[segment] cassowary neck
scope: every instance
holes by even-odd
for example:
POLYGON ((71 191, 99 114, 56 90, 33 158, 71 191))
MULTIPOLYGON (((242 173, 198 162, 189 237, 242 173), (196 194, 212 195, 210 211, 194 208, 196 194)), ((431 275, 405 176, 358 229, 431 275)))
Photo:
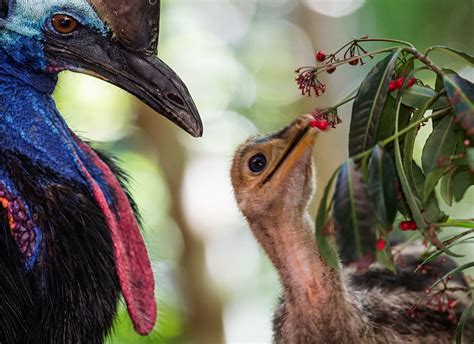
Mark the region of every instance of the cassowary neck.
POLYGON ((17 61, 19 57, 12 58, 10 54, 0 48, 0 146, 2 150, 13 152, 28 157, 33 161, 60 173, 65 177, 71 180, 79 181, 83 179, 78 170, 75 161, 75 153, 77 150, 71 132, 57 110, 55 103, 51 95, 56 85, 57 75, 41 73, 25 65, 20 65, 17 61))
MULTIPOLYGON (((39 58, 38 53, 34 54, 33 51, 37 51, 32 43, 29 51, 25 49, 23 44, 21 44, 14 46, 8 45, 9 52, 0 47, 0 84, 10 84, 21 87, 26 87, 42 94, 51 95, 56 86, 57 80, 57 74, 49 74, 41 71, 41 62, 34 59, 39 58)), ((5 94, 2 91, 2 96, 5 94)), ((3 43, 1 38, 0 42, 3 43)))
POLYGON ((268 217, 262 222, 250 224, 253 232, 262 245, 278 271, 283 288, 283 299, 282 308, 276 315, 274 322, 275 329, 278 337, 291 339, 287 343, 307 343, 311 342, 326 343, 349 343, 364 334, 369 333, 368 323, 358 306, 358 302, 349 296, 339 272, 328 266, 318 252, 312 229, 313 225, 307 214, 303 215, 294 214, 289 217, 272 218, 268 217))
POLYGON ((343 287, 339 273, 327 265, 318 253, 310 220, 305 216, 296 214, 292 217, 279 220, 261 221, 251 224, 253 232, 264 248, 278 272, 283 285, 286 301, 294 305, 312 306, 319 305, 326 300, 336 296, 343 299, 343 287))

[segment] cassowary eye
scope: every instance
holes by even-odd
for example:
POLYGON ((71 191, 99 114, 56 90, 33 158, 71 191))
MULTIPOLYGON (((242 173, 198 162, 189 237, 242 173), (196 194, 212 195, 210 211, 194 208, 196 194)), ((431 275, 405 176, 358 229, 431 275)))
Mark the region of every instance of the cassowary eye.
POLYGON ((250 159, 248 163, 249 168, 252 172, 257 173, 258 173, 262 172, 265 168, 267 164, 267 160, 265 156, 262 154, 257 154, 250 158, 250 159))
POLYGON ((77 21, 77 20, 70 16, 63 14, 57 14, 52 17, 51 22, 53 27, 58 33, 63 34, 69 34, 73 32, 77 29, 79 25, 77 21))

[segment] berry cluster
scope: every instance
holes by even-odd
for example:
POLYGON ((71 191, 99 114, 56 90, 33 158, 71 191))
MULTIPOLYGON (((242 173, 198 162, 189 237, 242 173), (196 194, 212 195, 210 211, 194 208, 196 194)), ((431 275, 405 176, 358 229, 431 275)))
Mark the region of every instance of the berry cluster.
POLYGON ((316 51, 315 58, 317 62, 323 64, 321 67, 301 67, 295 71, 298 75, 295 79, 302 94, 305 95, 312 96, 310 95, 320 96, 326 92, 326 85, 319 81, 317 77, 321 70, 325 70, 329 75, 336 71, 335 63, 343 63, 345 62, 353 66, 365 64, 361 56, 362 55, 368 55, 367 51, 360 46, 357 40, 353 40, 333 54, 328 55, 327 53, 321 50, 316 51), (340 52, 347 47, 342 60, 337 57, 340 52))
POLYGON ((24 202, 20 197, 16 197, 11 191, 9 191, 4 183, 0 181, 0 206, 6 210, 11 232, 23 256, 23 260, 26 261, 33 255, 36 245, 36 233, 34 224, 29 215, 29 212, 24 202))
MULTIPOLYGON (((457 322, 456 309, 458 303, 449 297, 449 292, 457 291, 464 288, 451 288, 448 284, 454 278, 451 274, 441 281, 442 285, 441 289, 436 289, 428 288, 424 290, 425 297, 423 298, 425 306, 426 306, 439 312, 447 313, 449 319, 455 326, 457 322)), ((430 274, 434 281, 438 281, 438 275, 437 270, 432 267, 426 266, 421 269, 421 273, 426 274, 430 274)), ((414 319, 419 317, 420 315, 418 311, 418 305, 413 305, 407 310, 407 314, 409 317, 414 319)))
POLYGON ((298 87, 303 95, 311 96, 313 91, 315 96, 321 96, 326 90, 326 85, 319 81, 316 74, 317 70, 312 67, 301 67, 294 72, 298 74, 296 80, 298 87))
MULTIPOLYGON (((315 56, 317 62, 323 63, 325 67, 327 73, 331 74, 336 71, 336 66, 334 66, 335 63, 346 62, 352 66, 363 65, 365 64, 361 55, 367 55, 368 53, 365 49, 361 47, 356 39, 347 44, 335 53, 329 55, 325 52, 321 50, 316 51, 315 56), (341 51, 347 47, 344 53, 342 60, 337 57, 340 51, 341 51)), ((373 57, 369 55, 370 59, 373 57)))
MULTIPOLYGON (((389 92, 392 92, 396 90, 401 89, 404 83, 405 83, 405 78, 403 77, 398 78, 398 79, 390 81, 389 86, 389 92)), ((408 82, 406 88, 408 89, 410 88, 416 83, 417 79, 415 78, 411 78, 408 82)))
POLYGON ((401 231, 414 231, 418 229, 417 225, 415 221, 403 221, 401 222, 399 227, 401 231))
POLYGON ((338 124, 342 123, 342 121, 338 115, 336 111, 331 111, 330 109, 328 110, 316 110, 311 113, 311 114, 314 118, 316 120, 320 122, 325 123, 333 128, 336 128, 338 124))
POLYGON ((309 126, 315 128, 317 128, 323 131, 326 131, 329 127, 329 122, 323 119, 314 119, 309 122, 309 126))

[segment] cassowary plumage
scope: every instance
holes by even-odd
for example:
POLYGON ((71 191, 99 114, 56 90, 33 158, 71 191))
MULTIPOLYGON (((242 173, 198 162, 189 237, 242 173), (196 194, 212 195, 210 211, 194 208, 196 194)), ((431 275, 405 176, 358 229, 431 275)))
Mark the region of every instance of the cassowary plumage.
POLYGON ((99 77, 127 90, 194 136, 202 135, 202 125, 196 108, 184 84, 174 72, 155 56, 158 34, 159 1, 67 0, 2 0, 0 7, 0 343, 101 343, 112 326, 119 298, 122 293, 137 333, 146 334, 152 330, 156 319, 156 305, 154 297, 154 279, 144 243, 140 233, 134 205, 123 185, 125 179, 112 160, 94 150, 71 131, 57 110, 52 95, 60 71, 67 69, 99 77))

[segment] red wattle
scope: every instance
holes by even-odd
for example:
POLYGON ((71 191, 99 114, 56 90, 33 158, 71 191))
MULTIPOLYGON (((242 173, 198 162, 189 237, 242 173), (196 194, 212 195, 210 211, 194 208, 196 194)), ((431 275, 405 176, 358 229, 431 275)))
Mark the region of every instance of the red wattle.
POLYGON ((133 322, 135 330, 142 335, 148 335, 153 329, 157 316, 157 308, 154 293, 154 278, 144 241, 141 235, 138 224, 126 195, 114 174, 110 169, 91 148, 76 137, 78 144, 84 153, 88 155, 92 162, 102 173, 105 180, 115 197, 117 212, 116 214, 111 210, 103 190, 81 161, 80 166, 84 175, 90 184, 93 194, 105 217, 113 241, 117 272, 123 295, 127 305, 128 311, 133 322))

